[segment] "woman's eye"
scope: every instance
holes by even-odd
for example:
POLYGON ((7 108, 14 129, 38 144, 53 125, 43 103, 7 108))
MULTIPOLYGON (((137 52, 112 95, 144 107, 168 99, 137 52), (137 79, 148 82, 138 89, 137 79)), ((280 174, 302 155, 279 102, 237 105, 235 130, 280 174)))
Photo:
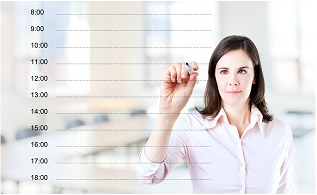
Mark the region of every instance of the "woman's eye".
POLYGON ((245 70, 239 70, 239 74, 240 73, 244 74, 248 72, 245 70))
POLYGON ((221 70, 220 73, 223 74, 227 74, 228 71, 226 70, 221 70))

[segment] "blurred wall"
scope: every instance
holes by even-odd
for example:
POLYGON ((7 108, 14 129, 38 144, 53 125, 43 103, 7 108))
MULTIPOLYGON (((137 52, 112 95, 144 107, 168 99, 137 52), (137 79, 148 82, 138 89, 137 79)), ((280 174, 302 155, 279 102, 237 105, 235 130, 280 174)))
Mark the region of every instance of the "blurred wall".
MULTIPOLYGON (((132 47, 130 46, 140 47, 144 46, 144 32, 104 32, 100 33, 91 33, 91 45, 97 46, 132 47)), ((91 94, 116 95, 146 95, 154 92, 149 88, 145 88, 145 82, 95 82, 91 84, 91 94)), ((119 80, 122 79, 145 79, 145 66, 123 65, 106 65, 104 66, 95 66, 91 72, 91 78, 98 79, 98 78, 119 80)), ((91 62, 112 62, 117 63, 144 62, 145 58, 145 49, 91 49, 91 62)), ((123 30, 130 29, 145 29, 144 24, 145 26, 144 16, 104 16, 101 22, 91 17, 90 26, 91 29, 119 29, 123 30)), ((91 2, 89 5, 91 13, 144 13, 144 2, 91 2)), ((142 108, 152 103, 151 99, 129 99, 129 101, 140 103, 142 101, 142 108)))

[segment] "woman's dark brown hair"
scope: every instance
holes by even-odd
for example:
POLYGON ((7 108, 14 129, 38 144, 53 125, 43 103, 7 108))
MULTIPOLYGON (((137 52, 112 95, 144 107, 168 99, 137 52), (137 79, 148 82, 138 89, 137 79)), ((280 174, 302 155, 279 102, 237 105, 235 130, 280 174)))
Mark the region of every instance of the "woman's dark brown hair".
POLYGON ((221 110, 221 97, 219 93, 216 81, 215 75, 215 71, 217 63, 223 55, 233 50, 242 50, 246 52, 250 58, 252 60, 255 74, 255 84, 252 85, 249 101, 250 110, 253 103, 257 107, 262 114, 264 122, 268 122, 273 120, 273 116, 268 113, 267 103, 266 103, 264 95, 265 93, 265 85, 264 78, 261 66, 260 58, 256 47, 254 43, 248 38, 243 36, 229 36, 222 39, 215 49, 210 59, 208 73, 208 79, 204 97, 205 108, 200 111, 196 108, 199 113, 205 116, 210 116, 214 119, 221 110))

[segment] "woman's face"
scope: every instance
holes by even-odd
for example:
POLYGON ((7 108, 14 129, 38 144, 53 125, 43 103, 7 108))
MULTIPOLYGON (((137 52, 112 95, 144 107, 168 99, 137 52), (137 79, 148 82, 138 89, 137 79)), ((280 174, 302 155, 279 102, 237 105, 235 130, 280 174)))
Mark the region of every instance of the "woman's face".
POLYGON ((245 51, 241 50, 233 50, 222 56, 216 65, 215 75, 218 88, 223 104, 228 104, 232 106, 237 106, 248 103, 248 99, 250 94, 253 82, 255 84, 254 77, 254 69, 253 64, 250 58, 245 51))

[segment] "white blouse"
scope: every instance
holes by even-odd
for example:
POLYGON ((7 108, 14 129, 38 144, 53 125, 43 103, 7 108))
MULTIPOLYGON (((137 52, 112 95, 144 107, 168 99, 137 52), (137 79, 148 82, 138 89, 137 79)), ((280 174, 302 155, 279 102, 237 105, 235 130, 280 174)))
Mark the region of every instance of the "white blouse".
POLYGON ((256 107, 252 105, 250 123, 240 138, 236 127, 229 124, 225 111, 222 109, 214 120, 209 117, 204 118, 198 112, 196 113, 181 115, 174 125, 172 134, 168 148, 168 154, 163 163, 153 163, 146 157, 143 149, 139 156, 139 163, 136 168, 137 177, 140 182, 148 184, 156 184, 162 182, 177 164, 177 163, 184 159, 188 165, 191 177, 190 179, 193 186, 193 193, 238 193, 242 194, 246 193, 250 194, 265 193, 269 194, 276 193, 296 193, 297 185, 296 175, 294 169, 293 138, 291 129, 284 121, 274 118, 269 124, 262 121, 262 115, 256 107))

